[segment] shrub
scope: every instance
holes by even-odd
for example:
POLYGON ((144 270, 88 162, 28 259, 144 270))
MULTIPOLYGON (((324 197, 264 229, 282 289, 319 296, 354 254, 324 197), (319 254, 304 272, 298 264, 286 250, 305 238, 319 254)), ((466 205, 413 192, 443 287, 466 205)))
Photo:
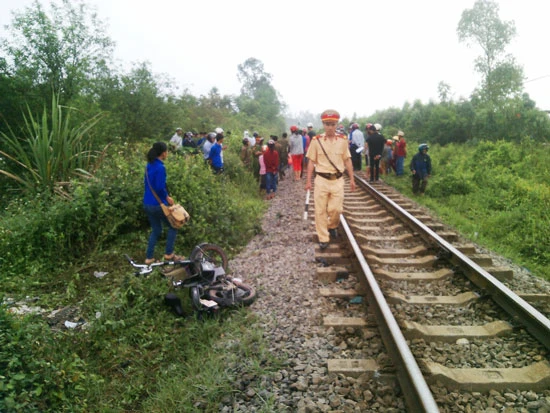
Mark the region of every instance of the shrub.
POLYGON ((55 337, 44 321, 35 316, 17 317, 7 313, 5 307, 1 304, 0 309, 0 411, 5 412, 25 411, 30 412, 57 411, 84 411, 86 407, 86 389, 90 381, 97 380, 96 376, 86 372, 86 365, 80 357, 73 352, 71 344, 65 339, 71 336, 55 337))
MULTIPOLYGON (((71 201, 43 193, 31 199, 14 198, 4 213, 0 230, 0 263, 6 270, 4 276, 49 274, 53 277, 58 268, 66 262, 72 262, 93 251, 101 250, 125 233, 141 231, 145 237, 148 232, 148 223, 142 207, 145 160, 148 144, 130 145, 119 143, 111 146, 103 163, 93 180, 73 181, 70 187, 71 201)), ((174 199, 184 205, 191 215, 191 220, 178 237, 178 247, 186 251, 196 244, 205 241, 218 243, 226 247, 239 245, 258 231, 258 219, 265 207, 256 194, 257 187, 251 174, 245 171, 237 156, 227 156, 228 174, 215 176, 199 155, 171 155, 166 162, 169 188, 174 199)))
POLYGON ((431 180, 428 187, 430 196, 437 198, 445 198, 454 195, 467 195, 473 190, 472 185, 467 176, 457 173, 454 174, 438 176, 431 180))

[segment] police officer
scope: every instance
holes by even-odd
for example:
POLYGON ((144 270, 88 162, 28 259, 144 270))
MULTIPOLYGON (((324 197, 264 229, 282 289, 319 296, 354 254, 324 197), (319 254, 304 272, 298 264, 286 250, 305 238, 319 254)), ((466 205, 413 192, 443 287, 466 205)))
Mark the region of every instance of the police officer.
POLYGON ((343 171, 347 170, 350 181, 351 191, 355 191, 355 184, 351 159, 348 143, 348 139, 346 135, 336 133, 336 128, 340 115, 336 110, 327 110, 320 114, 325 133, 315 136, 310 144, 306 155, 309 160, 307 172, 306 190, 310 190, 312 186, 312 176, 315 168, 315 190, 314 194, 315 212, 315 224, 321 250, 327 249, 330 239, 337 236, 337 228, 339 224, 340 215, 343 209, 344 193, 344 186, 343 171))

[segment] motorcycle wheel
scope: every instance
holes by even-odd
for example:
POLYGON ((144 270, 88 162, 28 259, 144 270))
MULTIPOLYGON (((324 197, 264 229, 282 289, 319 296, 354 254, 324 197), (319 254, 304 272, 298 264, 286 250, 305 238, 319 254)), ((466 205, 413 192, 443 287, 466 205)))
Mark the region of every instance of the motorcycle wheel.
POLYGON ((195 247, 191 253, 189 259, 194 262, 208 261, 213 264, 217 267, 222 267, 226 272, 228 264, 228 259, 225 253, 221 247, 216 244, 204 243, 195 247))
POLYGON ((203 309, 200 301, 201 295, 198 287, 191 287, 189 290, 191 300, 193 307, 195 311, 200 311, 203 309))
POLYGON ((217 302, 221 307, 238 306, 240 305, 247 306, 253 303, 257 297, 256 290, 249 285, 228 277, 227 276, 227 281, 231 283, 233 287, 227 288, 229 283, 218 283, 208 288, 207 294, 211 300, 217 302))

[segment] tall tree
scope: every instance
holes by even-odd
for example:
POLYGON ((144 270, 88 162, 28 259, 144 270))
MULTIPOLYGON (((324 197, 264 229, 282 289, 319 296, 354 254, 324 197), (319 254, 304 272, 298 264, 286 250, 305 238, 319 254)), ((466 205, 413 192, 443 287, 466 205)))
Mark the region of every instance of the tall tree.
POLYGON ((172 129, 171 121, 174 105, 167 100, 167 96, 161 90, 163 85, 171 80, 161 78, 153 73, 149 62, 141 62, 135 64, 130 73, 121 77, 121 86, 117 96, 113 100, 119 106, 113 109, 123 120, 122 135, 130 140, 145 137, 155 137, 172 129))
POLYGON ((438 85, 438 92, 439 98, 441 103, 446 103, 451 102, 452 98, 451 88, 449 84, 443 81, 440 81, 438 85))
POLYGON ((513 57, 505 54, 506 48, 516 34, 514 21, 502 21, 499 17, 499 5, 492 0, 477 0, 472 9, 464 10, 458 25, 457 30, 459 41, 464 42, 468 46, 479 45, 484 53, 475 60, 475 68, 483 76, 482 87, 478 94, 482 101, 487 101, 497 104, 499 100, 520 95, 522 91, 523 69, 515 63, 513 57))
POLYGON ((237 98, 236 103, 240 111, 255 117, 260 121, 275 124, 282 124, 281 113, 284 107, 280 100, 277 92, 271 83, 272 75, 265 72, 263 63, 259 60, 255 58, 249 58, 242 64, 238 66, 238 79, 242 84, 241 91, 241 95, 237 98))
POLYGON ((62 0, 60 4, 51 2, 49 13, 45 11, 41 3, 37 0, 22 12, 14 12, 12 24, 8 26, 10 38, 1 41, 7 64, 6 70, 10 75, 26 82, 34 93, 39 93, 43 99, 51 99, 52 92, 57 94, 61 102, 69 101, 87 87, 87 82, 98 72, 102 71, 111 57, 114 43, 105 34, 105 28, 94 11, 81 0, 62 0))
POLYGON ((266 72, 265 72, 263 63, 259 60, 255 58, 249 58, 242 64, 238 65, 238 71, 237 78, 242 83, 241 94, 249 97, 254 98, 256 91, 262 86, 271 84, 272 75, 266 72))

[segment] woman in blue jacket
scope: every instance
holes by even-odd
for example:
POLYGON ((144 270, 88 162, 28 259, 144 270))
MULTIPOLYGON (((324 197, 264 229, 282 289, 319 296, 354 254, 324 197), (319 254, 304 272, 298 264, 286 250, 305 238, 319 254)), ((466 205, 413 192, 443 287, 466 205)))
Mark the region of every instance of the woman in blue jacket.
POLYGON ((157 199, 153 193, 153 189, 160 201, 169 206, 174 205, 174 201, 169 195, 166 184, 166 171, 164 163, 168 155, 168 149, 166 143, 162 142, 155 142, 147 155, 147 162, 146 171, 144 179, 144 191, 143 204, 145 212, 151 225, 152 231, 149 237, 145 263, 149 264, 154 262, 154 252, 156 244, 162 232, 162 222, 168 229, 164 258, 166 260, 179 260, 184 258, 174 254, 174 249, 177 232, 169 223, 157 199))

